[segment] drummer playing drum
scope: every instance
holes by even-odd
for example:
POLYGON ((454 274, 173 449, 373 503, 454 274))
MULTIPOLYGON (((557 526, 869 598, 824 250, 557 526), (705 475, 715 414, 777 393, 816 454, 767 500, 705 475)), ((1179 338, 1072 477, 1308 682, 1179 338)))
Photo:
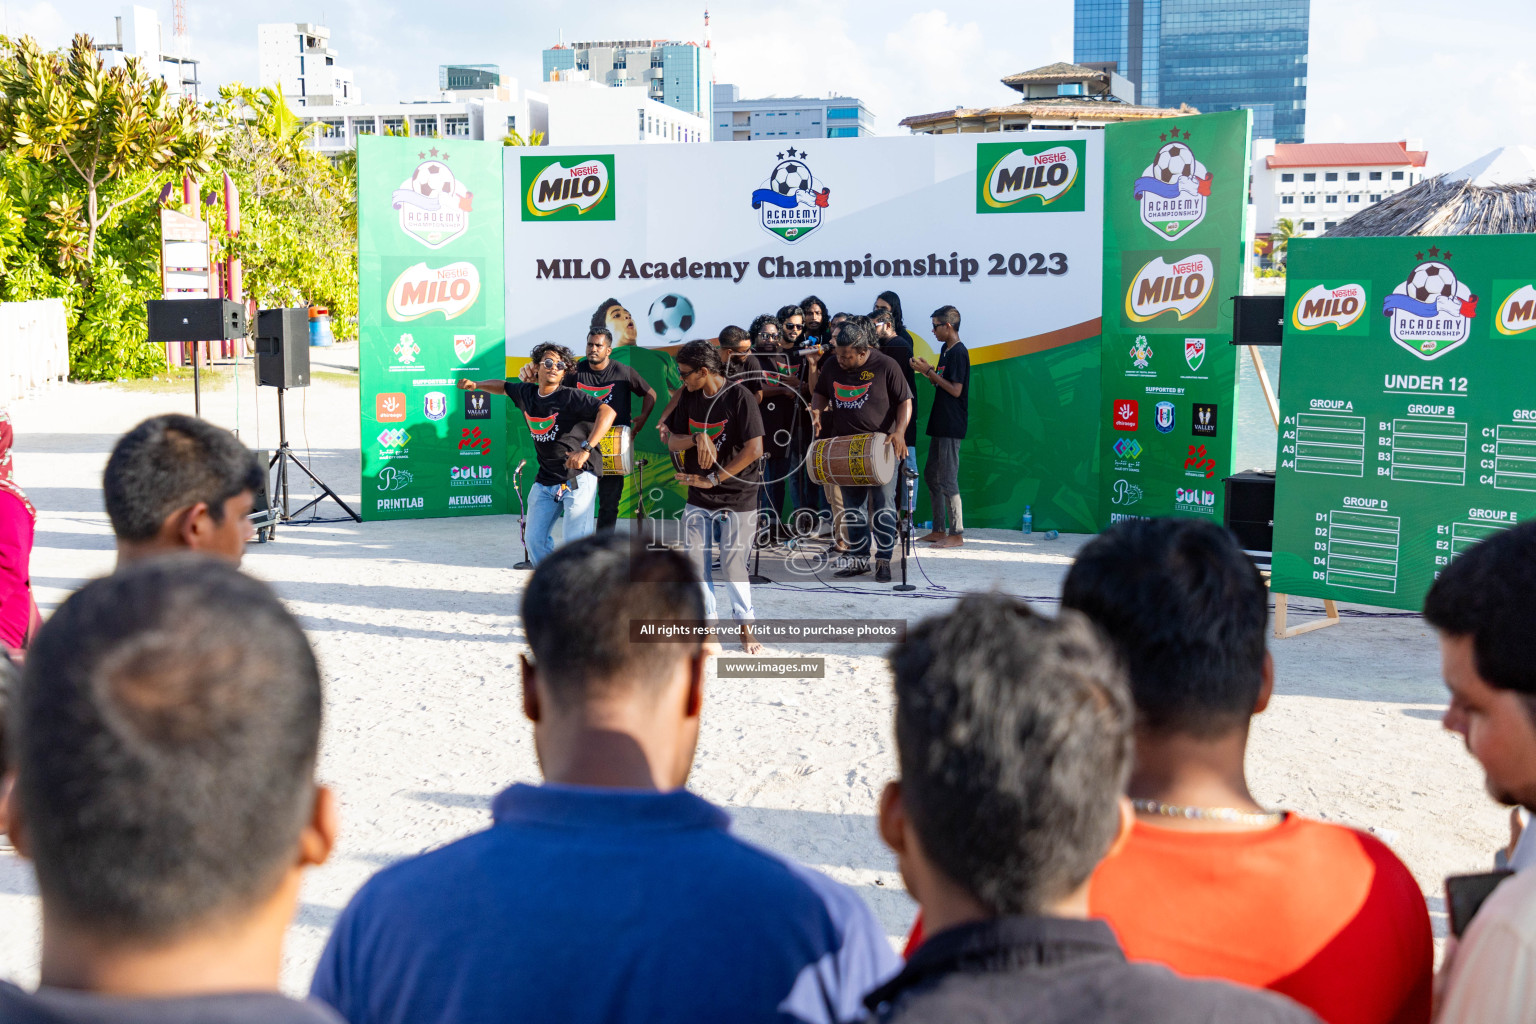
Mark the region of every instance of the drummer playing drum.
MULTIPOLYGON (((615 410, 614 431, 630 425, 630 437, 638 436, 652 413, 657 399, 656 392, 633 367, 612 359, 613 336, 605 326, 589 330, 586 341, 586 357, 577 361, 574 376, 567 376, 566 383, 592 395, 615 410), (641 396, 642 406, 638 419, 631 424, 633 395, 641 396)), ((598 530, 611 528, 615 525, 626 476, 606 474, 598 479, 596 526, 598 530)))
MULTIPOLYGON (((823 410, 830 407, 836 411, 828 437, 880 433, 899 463, 906 455, 905 431, 912 414, 912 393, 895 361, 876 350, 874 326, 866 316, 853 316, 843 323, 835 348, 836 360, 819 373, 811 403, 813 430, 820 437, 823 410)), ((869 573, 872 546, 876 581, 890 582, 890 562, 896 543, 898 518, 895 498, 898 476, 893 473, 888 483, 876 486, 841 483, 844 507, 851 514, 850 552, 834 575, 845 578, 869 573)))

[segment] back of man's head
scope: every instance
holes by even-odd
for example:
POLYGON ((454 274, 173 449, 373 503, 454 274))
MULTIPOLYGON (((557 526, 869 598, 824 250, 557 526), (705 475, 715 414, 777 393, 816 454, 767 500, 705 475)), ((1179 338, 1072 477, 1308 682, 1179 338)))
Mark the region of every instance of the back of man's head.
POLYGON ((994 915, 1036 914, 1078 890, 1107 852, 1119 829, 1121 793, 1131 764, 1132 709, 1124 678, 1109 648, 1084 617, 1066 611, 1054 622, 1037 616, 1020 600, 996 594, 964 598, 952 613, 922 621, 891 655, 897 700, 896 735, 901 775, 901 802, 932 865, 994 915))
POLYGON ((1497 533, 1455 558, 1441 572, 1425 598, 1424 618, 1441 633, 1454 637, 1471 637, 1475 670, 1480 678, 1494 688, 1536 697, 1536 666, 1531 659, 1529 641, 1532 609, 1536 607, 1536 523, 1527 523, 1497 533))
POLYGON ((215 524, 224 522, 227 501, 243 493, 260 491, 264 473, 252 455, 230 432, 193 416, 166 414, 146 419, 119 439, 108 461, 103 480, 105 504, 118 541, 141 546, 155 540, 170 517, 203 502, 215 524))
POLYGON ((47 916, 107 939, 170 940, 254 908, 273 894, 296 861, 299 837, 313 810, 315 768, 321 719, 321 687, 315 659, 300 627, 268 587, 206 556, 184 555, 145 561, 87 585, 58 608, 31 646, 12 714, 20 840, 34 863, 47 916))
POLYGON ((631 620, 701 620, 705 614, 697 577, 684 554, 665 548, 651 550, 625 536, 604 532, 565 545, 538 564, 524 594, 521 608, 525 632, 539 675, 556 705, 568 710, 608 696, 640 696, 661 691, 679 661, 699 653, 701 642, 635 642, 631 636, 631 620))
POLYGON ((1128 671, 1140 726, 1158 733, 1214 738, 1246 724, 1257 707, 1265 677, 1267 593, 1261 576, 1229 531, 1210 522, 1185 518, 1123 521, 1101 534, 1080 551, 1063 584, 1062 606, 1087 614, 1115 644, 1128 671))

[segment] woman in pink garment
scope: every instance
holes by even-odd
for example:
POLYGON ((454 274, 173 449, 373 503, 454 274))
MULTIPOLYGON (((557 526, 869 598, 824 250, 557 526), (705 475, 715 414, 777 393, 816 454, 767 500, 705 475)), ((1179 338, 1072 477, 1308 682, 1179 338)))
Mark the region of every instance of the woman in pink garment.
POLYGON ((15 436, 8 411, 0 410, 0 643, 13 652, 23 651, 40 620, 30 587, 29 563, 33 545, 36 511, 26 494, 13 480, 13 463, 11 449, 15 436))

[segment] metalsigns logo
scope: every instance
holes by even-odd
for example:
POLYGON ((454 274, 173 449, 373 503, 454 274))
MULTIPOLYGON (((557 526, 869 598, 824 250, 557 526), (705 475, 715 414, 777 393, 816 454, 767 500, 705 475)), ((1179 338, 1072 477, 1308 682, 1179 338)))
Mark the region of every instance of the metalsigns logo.
MULTIPOLYGON (((1536 289, 1527 283, 1519 286, 1509 293, 1500 305, 1494 326, 1499 333, 1506 336, 1516 336, 1536 328, 1536 289)), ((1506 284, 1497 290, 1502 291, 1510 286, 1506 284)))
POLYGON ((976 150, 977 172, 977 213, 1028 212, 1081 212, 1084 208, 1083 168, 1086 162, 1086 143, 1079 141, 1052 143, 979 143, 976 150))
POLYGON ((1172 402, 1163 401, 1156 403, 1154 420, 1157 431, 1161 433, 1171 433, 1175 425, 1175 408, 1172 402))
POLYGON ((413 481, 413 475, 408 471, 392 466, 385 466, 379 472, 377 479, 377 490, 382 491, 396 491, 408 487, 413 481))
POLYGON ((1216 272, 1215 260, 1204 254, 1196 253, 1171 263, 1159 255, 1144 263, 1133 276, 1125 293, 1124 310, 1126 317, 1133 322, 1144 322, 1171 311, 1178 322, 1191 318, 1205 306, 1213 289, 1216 272))
POLYGON ((473 195, 459 182, 447 163, 448 154, 435 148, 418 153, 422 161, 393 194, 392 207, 400 212, 400 225, 404 231, 432 249, 440 248, 464 233, 467 228, 472 207, 473 195))
POLYGON ((1383 310, 1389 321, 1389 334, 1394 342, 1424 360, 1433 360, 1460 346, 1469 338, 1471 321, 1476 315, 1477 299, 1444 261, 1451 258, 1451 254, 1433 246, 1428 249, 1428 261, 1422 251, 1414 257, 1420 261, 1409 275, 1384 301, 1383 310))
POLYGON ((431 421, 439 421, 445 418, 447 414, 447 402, 445 392, 433 391, 425 394, 424 399, 424 416, 431 421))
POLYGON ((1212 176, 1189 147, 1187 131, 1183 133, 1176 127, 1171 127, 1158 138, 1164 142, 1151 163, 1134 183, 1134 198, 1139 201, 1141 220, 1161 237, 1169 241, 1179 239, 1203 220, 1212 188, 1212 176))
POLYGON ((430 268, 424 263, 418 263, 401 272, 389 289, 387 311, 392 319, 403 322, 415 320, 434 312, 440 313, 449 321, 468 312, 479 297, 480 275, 476 265, 466 261, 459 261, 440 268, 430 268))
POLYGON ((1176 489, 1175 509, 1179 511, 1191 512, 1207 515, 1213 515, 1216 498, 1215 492, 1198 488, 1185 488, 1181 487, 1176 489))
POLYGON ((1186 362, 1191 370, 1198 370, 1202 364, 1207 350, 1206 338, 1185 338, 1184 350, 1186 362))
POLYGON ((454 335, 453 342, 454 352, 459 364, 468 364, 474 357, 477 349, 476 336, 472 334, 466 335, 454 335))
POLYGON ((830 190, 814 177, 803 150, 798 152, 792 146, 777 155, 778 161, 763 184, 752 192, 751 207, 759 211, 761 227, 790 244, 800 241, 821 225, 824 210, 828 208, 830 190))
POLYGON ((538 156, 521 156, 521 179, 524 196, 522 215, 523 221, 554 220, 610 221, 615 219, 614 182, 614 156, 610 154, 594 155, 562 156, 554 160, 538 156))
POLYGON ((1297 330, 1312 331, 1329 324, 1341 332, 1359 322, 1365 310, 1367 293, 1364 284, 1350 283, 1334 287, 1319 283, 1305 290, 1293 307, 1292 324, 1297 330))
POLYGON ((492 483, 492 467, 488 465, 450 466, 450 487, 490 487, 492 483))

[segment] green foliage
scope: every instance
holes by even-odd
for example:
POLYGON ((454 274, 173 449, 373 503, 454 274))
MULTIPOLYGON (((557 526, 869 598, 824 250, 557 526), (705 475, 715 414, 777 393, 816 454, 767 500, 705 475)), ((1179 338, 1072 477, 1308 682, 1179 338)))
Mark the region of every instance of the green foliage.
POLYGON ((545 137, 543 132, 531 131, 526 138, 514 129, 504 136, 502 142, 504 146, 543 146, 545 137))

